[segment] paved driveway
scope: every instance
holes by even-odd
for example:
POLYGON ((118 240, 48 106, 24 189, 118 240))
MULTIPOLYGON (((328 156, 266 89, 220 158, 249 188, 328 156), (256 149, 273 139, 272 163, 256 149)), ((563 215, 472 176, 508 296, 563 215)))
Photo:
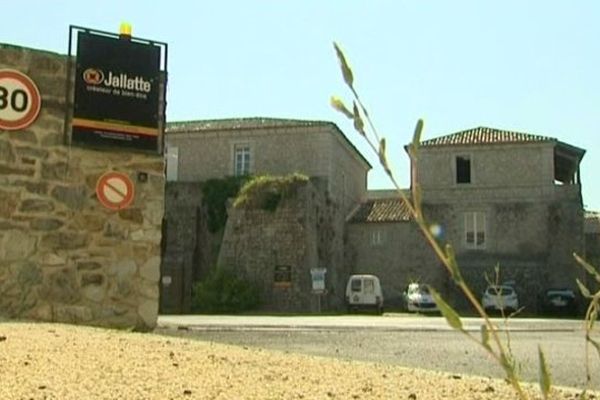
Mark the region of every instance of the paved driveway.
MULTIPOLYGON (((382 316, 368 315, 314 316, 229 316, 207 315, 167 315, 159 316, 157 324, 161 327, 184 327, 207 330, 262 329, 339 330, 348 329, 369 329, 395 331, 447 331, 452 330, 443 318, 438 316, 427 316, 389 313, 382 316)), ((492 320, 500 328, 515 331, 571 331, 582 331, 583 325, 582 320, 517 318, 510 320, 506 325, 502 319, 496 318, 492 320)), ((462 318, 463 324, 468 331, 479 331, 483 321, 479 318, 462 318)))
MULTIPOLYGON (((386 314, 382 316, 361 315, 288 317, 268 316, 160 316, 158 333, 188 337, 193 339, 245 346, 253 346, 272 350, 330 357, 346 360, 359 360, 435 370, 463 374, 503 378, 503 371, 482 349, 448 326, 442 317, 428 317, 403 314, 386 314)), ((521 318, 510 321, 508 327, 513 352, 520 364, 521 375, 525 381, 537 382, 538 373, 538 345, 542 344, 555 384, 563 386, 583 387, 585 380, 585 345, 582 321, 570 320, 528 319, 521 318)), ((600 368, 597 353, 591 354, 592 365, 593 388, 600 389, 600 368)), ((463 322, 468 330, 479 336, 481 320, 476 318, 464 318, 463 322)), ((503 326, 503 320, 494 319, 499 326, 503 326)))

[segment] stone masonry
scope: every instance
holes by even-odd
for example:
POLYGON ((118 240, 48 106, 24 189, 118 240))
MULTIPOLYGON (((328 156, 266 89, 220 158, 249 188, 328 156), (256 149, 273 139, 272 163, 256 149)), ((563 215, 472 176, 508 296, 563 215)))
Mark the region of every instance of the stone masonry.
POLYGON ((230 207, 219 258, 218 265, 235 270, 241 276, 258 285, 260 289, 263 310, 292 312, 304 311, 335 310, 343 307, 345 285, 351 270, 344 264, 343 241, 343 229, 344 219, 339 206, 332 202, 311 181, 298 188, 294 196, 282 200, 275 211, 263 210, 259 208, 230 207), (312 291, 311 268, 326 268, 327 272, 325 277, 326 293, 322 294, 320 300, 312 291), (275 276, 277 266, 289 266, 290 280, 286 283, 277 282, 275 276))
POLYGON ((120 151, 116 149, 96 150, 68 146, 63 136, 65 114, 68 108, 65 96, 67 57, 52 53, 0 44, 0 69, 14 69, 26 74, 38 85, 42 98, 42 107, 38 119, 26 129, 15 131, 0 131, 0 315, 46 321, 77 323, 113 327, 126 327, 144 330, 155 327, 158 310, 161 225, 163 215, 164 169, 162 156, 120 151), (118 211, 112 211, 103 207, 96 198, 95 188, 98 177, 109 171, 117 171, 127 174, 135 184, 135 197, 131 207, 118 211))

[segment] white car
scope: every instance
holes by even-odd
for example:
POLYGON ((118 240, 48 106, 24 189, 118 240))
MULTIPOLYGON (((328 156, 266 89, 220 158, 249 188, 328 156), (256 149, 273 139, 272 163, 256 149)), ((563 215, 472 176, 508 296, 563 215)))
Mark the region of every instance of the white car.
POLYGON ((422 313, 431 312, 440 312, 430 292, 428 284, 410 283, 404 293, 406 308, 409 312, 418 312, 422 313))
POLYGON ((362 274, 357 275, 351 275, 347 283, 346 290, 346 303, 348 308, 348 312, 362 308, 370 308, 375 310, 378 314, 382 314, 384 311, 384 300, 380 282, 378 277, 374 275, 362 274))
POLYGON ((483 307, 487 312, 494 311, 500 311, 508 313, 511 313, 519 309, 519 304, 518 297, 514 287, 507 285, 492 285, 487 287, 482 297, 482 301, 481 302, 483 307))

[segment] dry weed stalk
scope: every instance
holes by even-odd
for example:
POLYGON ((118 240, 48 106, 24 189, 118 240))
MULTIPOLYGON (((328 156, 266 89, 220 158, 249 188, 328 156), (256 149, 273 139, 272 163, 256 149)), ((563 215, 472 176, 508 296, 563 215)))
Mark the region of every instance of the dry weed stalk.
MULTIPOLYGON (((501 366, 505 373, 507 381, 512 385, 520 399, 529 399, 523 388, 517 372, 517 365, 509 347, 505 346, 501 340, 497 329, 484 309, 463 278, 456 260, 454 248, 448 243, 443 246, 436 240, 424 215, 422 209, 421 189, 416 177, 418 153, 424 122, 419 118, 415 128, 412 141, 408 147, 408 151, 412 167, 411 186, 411 200, 407 197, 398 184, 389 165, 386 153, 386 139, 379 135, 371 119, 367 110, 354 86, 354 76, 344 54, 338 45, 334 42, 334 48, 339 61, 343 78, 353 96, 352 109, 348 108, 340 98, 334 96, 330 99, 332 107, 353 121, 354 128, 365 139, 372 149, 379 156, 379 161, 395 188, 399 196, 408 209, 412 217, 419 227, 429 244, 456 284, 483 320, 479 339, 464 329, 460 316, 441 296, 437 291, 432 290, 432 294, 442 314, 450 326, 461 333, 481 347, 501 366), (369 128, 365 129, 365 119, 369 128)), ((540 368, 540 387, 543 397, 547 399, 551 389, 551 381, 544 355, 540 347, 538 349, 540 368)))

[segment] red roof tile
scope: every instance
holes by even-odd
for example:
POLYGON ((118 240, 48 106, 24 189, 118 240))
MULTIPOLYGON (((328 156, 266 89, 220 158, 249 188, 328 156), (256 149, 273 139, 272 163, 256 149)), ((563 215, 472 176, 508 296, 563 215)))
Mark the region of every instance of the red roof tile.
POLYGON ((349 219, 349 223, 365 223, 388 222, 405 222, 411 219, 409 210, 402 200, 399 198, 389 198, 385 199, 376 199, 368 200, 362 204, 358 208, 349 219))
POLYGON ((524 143, 545 142, 556 142, 556 139, 549 137, 524 133, 485 127, 479 127, 431 139, 421 142, 421 146, 437 146, 460 145, 489 144, 524 143))

